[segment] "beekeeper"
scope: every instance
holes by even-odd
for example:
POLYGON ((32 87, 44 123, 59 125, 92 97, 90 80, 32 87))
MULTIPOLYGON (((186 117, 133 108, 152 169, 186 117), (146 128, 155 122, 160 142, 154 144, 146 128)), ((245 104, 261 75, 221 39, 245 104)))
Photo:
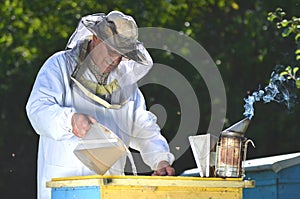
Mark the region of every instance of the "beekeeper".
MULTIPOLYGON (((153 169, 153 175, 174 175, 174 170, 170 165, 174 162, 174 157, 170 152, 166 139, 161 135, 159 126, 157 125, 155 115, 146 110, 145 101, 143 96, 137 85, 137 81, 147 74, 153 65, 153 61, 142 43, 138 41, 138 28, 133 18, 118 11, 113 11, 106 15, 101 13, 86 16, 81 19, 74 33, 70 38, 65 51, 58 52, 53 55, 44 63, 37 76, 26 107, 27 114, 32 125, 39 137, 38 165, 37 175, 38 179, 38 199, 50 199, 50 189, 46 188, 46 182, 55 177, 90 175, 94 173, 82 164, 74 154, 73 151, 81 138, 84 138, 91 125, 98 122, 111 130, 124 142, 127 147, 140 151, 143 161, 153 169)), ((106 174, 111 175, 124 175, 126 157, 123 157, 114 164, 106 174)))

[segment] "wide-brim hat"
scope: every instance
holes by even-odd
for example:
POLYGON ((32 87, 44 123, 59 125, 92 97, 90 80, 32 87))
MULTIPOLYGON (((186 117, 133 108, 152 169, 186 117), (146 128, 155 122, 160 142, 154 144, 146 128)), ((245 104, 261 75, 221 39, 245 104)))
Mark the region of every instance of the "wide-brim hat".
POLYGON ((116 51, 122 55, 139 63, 147 65, 152 62, 148 58, 146 49, 140 41, 138 41, 138 28, 136 23, 134 19, 130 16, 126 15, 119 11, 113 11, 106 15, 102 14, 102 13, 90 15, 83 17, 81 21, 85 27, 100 39, 116 51))

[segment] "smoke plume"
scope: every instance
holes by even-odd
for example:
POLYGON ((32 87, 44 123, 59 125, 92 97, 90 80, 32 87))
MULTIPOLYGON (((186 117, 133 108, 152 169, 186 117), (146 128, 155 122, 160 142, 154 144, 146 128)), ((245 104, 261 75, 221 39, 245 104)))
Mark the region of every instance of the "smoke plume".
POLYGON ((259 89, 244 99, 245 103, 244 107, 245 109, 244 113, 243 115, 251 120, 254 115, 254 106, 253 108, 254 103, 261 101, 265 103, 268 103, 273 101, 281 104, 285 104, 289 111, 293 108, 296 103, 297 96, 296 93, 296 85, 294 80, 286 78, 285 76, 281 76, 280 73, 283 71, 284 67, 282 66, 276 66, 275 70, 272 72, 269 83, 264 89, 259 89))

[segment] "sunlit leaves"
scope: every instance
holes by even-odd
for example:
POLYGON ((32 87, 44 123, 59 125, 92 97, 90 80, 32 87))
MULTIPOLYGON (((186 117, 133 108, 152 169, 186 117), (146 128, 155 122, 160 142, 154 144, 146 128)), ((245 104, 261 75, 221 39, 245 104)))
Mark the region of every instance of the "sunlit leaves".
POLYGON ((231 5, 234 10, 238 10, 239 9, 239 5, 235 2, 231 2, 233 3, 231 5))
POLYGON ((299 61, 300 61, 300 49, 297 49, 295 52, 296 56, 296 60, 299 61))
POLYGON ((271 21, 272 22, 276 19, 282 20, 283 18, 286 14, 283 10, 282 8, 278 8, 273 12, 269 12, 268 15, 267 20, 271 21))
POLYGON ((278 8, 274 11, 276 12, 272 12, 268 13, 268 15, 267 19, 272 22, 278 21, 276 24, 278 29, 283 29, 282 36, 285 37, 289 36, 291 33, 295 33, 295 41, 297 42, 299 37, 300 29, 300 18, 295 16, 294 16, 290 19, 283 18, 287 15, 286 14, 281 8, 278 8))
POLYGON ((13 41, 13 37, 11 33, 7 32, 7 33, 2 34, 4 35, 0 35, 0 45, 4 47, 8 47, 12 45, 13 41))
POLYGON ((291 66, 287 66, 284 71, 279 74, 282 76, 287 76, 288 79, 292 79, 291 78, 295 79, 296 72, 300 69, 297 67, 296 67, 292 69, 292 68, 291 66))
POLYGON ((300 87, 300 78, 298 73, 297 72, 299 71, 299 67, 294 67, 292 68, 291 66, 287 66, 284 71, 280 73, 280 76, 284 76, 288 79, 290 79, 294 80, 297 88, 299 89, 300 87))
MULTIPOLYGON (((277 24, 277 28, 279 29, 283 29, 282 33, 281 34, 282 37, 288 37, 294 34, 295 41, 296 45, 300 43, 299 39, 300 37, 300 18, 294 16, 290 19, 283 18, 287 15, 286 14, 281 8, 278 8, 273 12, 268 13, 268 17, 267 19, 272 22, 275 22, 275 20, 278 20, 277 24)), ((283 72, 282 71, 280 75, 285 76, 289 79, 291 79, 295 80, 296 87, 300 89, 300 77, 297 73, 299 69, 299 67, 294 67, 293 70, 291 66, 287 66, 283 72)), ((300 61, 300 50, 299 48, 295 50, 295 57, 297 61, 300 61)))

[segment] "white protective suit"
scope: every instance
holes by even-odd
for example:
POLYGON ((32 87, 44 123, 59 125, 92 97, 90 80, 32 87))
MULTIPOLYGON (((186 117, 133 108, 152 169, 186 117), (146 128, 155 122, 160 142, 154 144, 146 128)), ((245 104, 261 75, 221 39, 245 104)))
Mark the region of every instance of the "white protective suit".
MULTIPOLYGON (((172 164, 174 157, 169 151, 168 145, 165 139, 160 133, 160 129, 156 122, 156 118, 153 114, 146 110, 144 97, 138 88, 136 81, 147 73, 152 66, 152 62, 147 66, 138 63, 132 60, 125 61, 121 61, 117 69, 113 70, 108 77, 108 82, 117 79, 121 82, 122 77, 130 76, 144 67, 145 74, 140 75, 130 86, 126 85, 121 87, 121 92, 126 93, 126 103, 119 109, 109 109, 96 102, 89 99, 82 94, 70 79, 71 75, 78 64, 79 44, 72 49, 56 53, 47 60, 39 71, 26 107, 27 114, 32 125, 37 134, 40 135, 39 141, 38 162, 38 199, 50 199, 50 194, 51 190, 44 185, 54 177, 64 177, 71 176, 90 175, 94 173, 82 164, 76 157, 73 152, 78 143, 79 138, 72 133, 71 118, 75 112, 87 114, 93 116, 97 121, 111 130, 122 139, 126 146, 130 147, 139 151, 145 163, 155 170, 160 161, 165 160, 172 164)), ((113 167, 105 174, 114 175, 123 175, 126 159, 126 157, 123 157, 113 165, 113 167)), ((117 96, 125 96, 118 92, 117 96)))

